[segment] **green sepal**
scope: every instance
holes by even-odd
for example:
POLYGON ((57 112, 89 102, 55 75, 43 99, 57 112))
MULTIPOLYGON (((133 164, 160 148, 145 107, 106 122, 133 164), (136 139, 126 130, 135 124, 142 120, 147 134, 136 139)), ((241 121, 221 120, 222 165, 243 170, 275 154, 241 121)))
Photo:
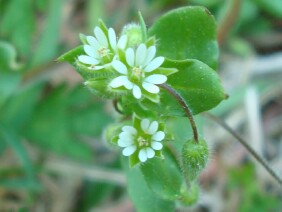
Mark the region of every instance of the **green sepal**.
POLYGON ((78 56, 81 55, 85 54, 84 51, 82 44, 81 46, 79 46, 69 51, 61 56, 57 59, 57 62, 67 62, 72 65, 74 64, 77 59, 78 56))
POLYGON ((80 40, 84 45, 88 44, 86 37, 87 36, 81 33, 79 35, 80 40))
POLYGON ((110 82, 108 78, 103 78, 99 77, 101 78, 96 78, 90 79, 88 80, 84 83, 89 90, 93 93, 103 98, 117 98, 126 95, 128 95, 128 90, 118 90, 114 89, 109 86, 108 87, 109 82, 110 82))
POLYGON ((108 38, 108 29, 105 23, 104 23, 102 19, 99 19, 98 22, 98 24, 101 29, 104 33, 107 38, 108 38))
POLYGON ((177 70, 179 69, 173 68, 169 68, 161 67, 153 71, 154 74, 162 74, 166 76, 172 75, 173 74, 179 71, 177 70))
POLYGON ((145 22, 143 17, 140 11, 138 12, 139 22, 141 27, 142 37, 143 42, 145 42, 147 39, 147 30, 145 22))
POLYGON ((151 36, 153 37, 150 37, 147 39, 145 43, 147 48, 150 48, 148 47, 152 46, 156 45, 156 40, 155 36, 151 36))

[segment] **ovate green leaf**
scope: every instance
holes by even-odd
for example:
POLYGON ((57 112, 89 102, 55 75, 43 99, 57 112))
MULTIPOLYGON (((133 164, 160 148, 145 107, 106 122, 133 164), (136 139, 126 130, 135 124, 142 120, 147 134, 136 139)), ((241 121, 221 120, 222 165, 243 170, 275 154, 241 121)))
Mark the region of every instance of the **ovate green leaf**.
POLYGON ((123 165, 127 179, 127 186, 128 192, 131 198, 136 209, 136 211, 141 212, 154 212, 158 211, 165 212, 171 212, 175 211, 175 205, 173 201, 170 201, 164 200, 158 197, 154 192, 149 189, 139 168, 137 167, 130 169, 128 166, 128 162, 124 157, 123 160, 123 165))
POLYGON ((149 35, 156 36, 157 42, 158 54, 171 59, 181 60, 190 59, 196 59, 201 61, 213 68, 217 68, 218 52, 218 47, 216 39, 216 24, 214 18, 207 9, 200 7, 183 7, 183 8, 172 10, 158 19, 152 26, 149 31, 149 35))
POLYGON ((169 200, 175 200, 180 199, 181 195, 181 191, 182 179, 181 172, 178 166, 176 159, 172 157, 172 156, 169 152, 163 151, 165 159, 155 158, 149 160, 141 166, 141 169, 147 184, 152 191, 162 198, 169 200))

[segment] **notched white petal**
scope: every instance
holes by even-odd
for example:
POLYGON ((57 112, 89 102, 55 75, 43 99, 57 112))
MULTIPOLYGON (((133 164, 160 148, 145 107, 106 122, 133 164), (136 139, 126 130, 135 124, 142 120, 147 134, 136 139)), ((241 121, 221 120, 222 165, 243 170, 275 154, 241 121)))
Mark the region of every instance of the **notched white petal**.
POLYGON ((141 122, 141 128, 144 132, 148 132, 147 131, 149 127, 150 123, 149 119, 142 119, 141 122))
POLYGON ((149 92, 154 94, 158 93, 160 89, 159 88, 159 87, 151 83, 145 82, 143 82, 142 85, 143 88, 149 92))
POLYGON ((87 36, 86 39, 90 46, 91 45, 92 46, 97 50, 100 48, 100 45, 95 37, 91 36, 87 36))
POLYGON ((131 134, 136 135, 137 133, 137 131, 134 127, 130 126, 124 126, 123 128, 122 126, 122 131, 127 132, 131 134))
POLYGON ((147 55, 143 65, 145 65, 145 66, 150 62, 151 62, 154 57, 155 57, 156 51, 156 47, 154 46, 150 46, 147 51, 147 55))
POLYGON ((112 63, 113 68, 118 72, 122 74, 127 74, 127 68, 122 62, 118 60, 114 60, 112 63))
POLYGON ((134 84, 131 82, 130 82, 128 78, 124 81, 124 87, 129 90, 133 89, 134 84))
POLYGON ((160 67, 164 61, 164 57, 158 57, 154 59, 145 67, 144 71, 146 72, 150 72, 160 67))
POLYGON ((145 78, 144 81, 155 84, 161 84, 167 81, 167 77, 165 75, 159 74, 155 74, 151 75, 145 78))
POLYGON ((133 90, 133 95, 136 99, 140 99, 142 95, 140 87, 136 85, 133 85, 132 92, 133 90))
POLYGON ((127 44, 127 37, 128 36, 124 35, 120 37, 118 41, 118 45, 117 43, 118 48, 122 49, 123 50, 124 50, 127 44))
POLYGON ((149 158, 153 158, 155 156, 155 152, 152 148, 148 147, 146 149, 147 157, 149 158))
POLYGON ((158 127, 158 122, 157 121, 153 121, 150 125, 148 129, 148 134, 152 134, 151 135, 155 133, 157 131, 158 127))
POLYGON ((151 144, 151 147, 155 150, 161 150, 163 147, 162 143, 155 141, 154 140, 151 144))
POLYGON ((78 60, 83 63, 85 64, 92 65, 96 65, 100 62, 92 57, 86 55, 82 55, 78 57, 78 60))
POLYGON ((116 38, 117 40, 116 35, 116 34, 114 30, 112 29, 114 28, 109 28, 108 33, 110 44, 113 50, 117 49, 116 48, 117 43, 116 45, 116 38))
POLYGON ((147 49, 145 44, 143 43, 139 45, 136 51, 135 60, 135 65, 138 66, 143 65, 144 62, 146 58, 147 54, 147 49))
POLYGON ((152 140, 157 141, 162 141, 165 137, 165 133, 163 131, 160 131, 156 132, 154 135, 153 133, 152 140))
POLYGON ((104 47, 108 47, 108 43, 107 38, 104 33, 100 27, 95 27, 94 32, 95 35, 99 43, 104 47))
POLYGON ((145 162, 147 159, 147 154, 146 149, 141 149, 139 152, 138 157, 141 162, 145 162))
POLYGON ((119 139, 118 142, 118 146, 123 147, 127 147, 132 145, 133 144, 133 140, 131 139, 119 139))
POLYGON ((88 45, 84 45, 83 47, 86 54, 90 56, 98 59, 99 57, 96 51, 92 46, 88 45))
POLYGON ((136 145, 132 145, 130 146, 129 146, 124 149, 123 148, 122 154, 125 156, 129 156, 133 154, 136 150, 137 149, 136 145))
POLYGON ((128 48, 126 51, 126 60, 129 66, 133 67, 134 65, 134 50, 132 48, 128 48))
POLYGON ((127 83, 128 79, 127 76, 121 76, 114 78, 109 84, 110 87, 115 88, 122 86, 123 86, 127 83))

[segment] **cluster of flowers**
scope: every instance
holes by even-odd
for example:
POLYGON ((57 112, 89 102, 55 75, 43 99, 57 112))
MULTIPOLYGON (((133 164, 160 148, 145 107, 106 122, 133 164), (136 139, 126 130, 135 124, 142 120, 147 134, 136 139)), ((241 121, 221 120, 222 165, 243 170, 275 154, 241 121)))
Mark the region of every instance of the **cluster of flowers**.
MULTIPOLYGON (((157 85, 167 82, 167 75, 172 73, 161 67, 165 59, 161 56, 156 57, 156 46, 153 44, 146 44, 146 42, 136 42, 132 44, 131 40, 135 40, 131 38, 129 33, 121 35, 118 40, 116 34, 112 28, 106 29, 98 26, 94 28, 94 36, 86 36, 83 48, 86 55, 80 55, 77 60, 91 70, 100 72, 104 70, 110 69, 115 72, 115 77, 109 81, 107 87, 113 90, 129 90, 131 95, 136 99, 147 98, 151 97, 158 94, 160 90, 157 85)), ((140 162, 145 162, 147 159, 152 158, 161 150, 163 146, 161 142, 165 137, 165 133, 159 129, 159 123, 146 118, 141 120, 140 121, 140 127, 135 128, 131 126, 126 126, 122 127, 122 132, 119 134, 117 144, 123 148, 123 155, 138 158, 140 162)), ((132 25, 131 28, 141 28, 137 25, 132 25)))

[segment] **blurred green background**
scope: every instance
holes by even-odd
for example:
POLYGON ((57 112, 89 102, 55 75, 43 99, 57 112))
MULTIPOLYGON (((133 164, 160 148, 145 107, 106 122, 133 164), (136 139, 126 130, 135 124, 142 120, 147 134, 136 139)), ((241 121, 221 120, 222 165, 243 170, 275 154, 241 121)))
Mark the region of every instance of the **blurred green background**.
MULTIPOLYGON (((112 109, 112 103, 96 98, 83 86, 81 78, 70 65, 56 63, 56 57, 80 44, 79 33, 91 34, 100 17, 109 25, 119 31, 124 24, 137 20, 137 10, 141 11, 148 26, 159 16, 165 12, 178 7, 190 5, 201 5, 207 7, 218 21, 218 39, 221 50, 219 72, 230 98, 212 112, 223 118, 237 131, 241 133, 259 153, 265 157, 278 174, 282 174, 282 0, 138 0, 0 0, 0 211, 135 211, 126 191, 126 179, 121 169, 119 153, 105 142, 102 135, 104 129, 117 115, 112 109)), ((205 136, 210 145, 211 157, 209 165, 200 178, 202 189, 199 202, 195 207, 182 211, 282 211, 282 193, 274 180, 250 157, 244 148, 218 126, 208 120, 204 121, 205 136)))

